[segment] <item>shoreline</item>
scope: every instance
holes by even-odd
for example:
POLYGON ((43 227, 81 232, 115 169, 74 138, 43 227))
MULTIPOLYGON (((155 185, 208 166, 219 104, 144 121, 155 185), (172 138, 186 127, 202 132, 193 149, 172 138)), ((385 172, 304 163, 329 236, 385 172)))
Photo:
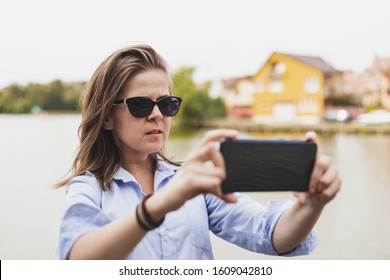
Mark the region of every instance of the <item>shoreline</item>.
MULTIPOLYGON (((372 135, 390 135, 390 124, 385 124, 367 125, 354 122, 341 123, 321 122, 317 124, 261 124, 255 123, 250 119, 226 118, 220 119, 208 119, 203 121, 197 126, 193 128, 188 128, 188 130, 196 130, 200 128, 209 129, 218 129, 222 128, 233 129, 246 132, 271 133, 305 133, 308 131, 314 131, 318 134, 335 134, 342 133, 349 134, 372 135)), ((45 112, 42 114, 8 114, 0 113, 0 118, 15 117, 20 117, 20 118, 33 116, 39 118, 46 119, 50 117, 57 117, 68 116, 81 117, 80 112, 45 112)))
POLYGON ((332 123, 322 122, 318 124, 258 124, 253 122, 249 119, 232 119, 212 119, 203 121, 201 127, 211 129, 225 128, 248 132, 259 132, 266 133, 271 132, 294 133, 304 133, 308 131, 314 131, 318 134, 335 134, 339 133, 354 134, 369 134, 390 135, 390 125, 388 124, 366 125, 352 122, 348 123, 332 123))

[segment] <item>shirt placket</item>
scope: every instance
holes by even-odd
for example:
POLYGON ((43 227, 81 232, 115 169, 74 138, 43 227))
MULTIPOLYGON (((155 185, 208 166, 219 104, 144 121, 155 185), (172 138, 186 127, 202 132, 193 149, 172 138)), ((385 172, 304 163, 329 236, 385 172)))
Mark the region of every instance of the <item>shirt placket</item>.
MULTIPOLYGON (((174 231, 173 229, 169 227, 161 226, 159 229, 160 238, 161 242, 162 254, 162 258, 167 260, 172 259, 176 259, 178 258, 176 248, 176 244, 174 231)), ((166 223, 169 224, 171 223, 166 223)))

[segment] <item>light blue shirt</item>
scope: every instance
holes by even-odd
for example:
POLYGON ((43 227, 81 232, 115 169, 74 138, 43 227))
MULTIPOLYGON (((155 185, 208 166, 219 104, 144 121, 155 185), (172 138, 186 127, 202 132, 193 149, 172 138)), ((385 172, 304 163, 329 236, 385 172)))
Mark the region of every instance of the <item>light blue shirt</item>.
MULTIPOLYGON (((210 240, 209 231, 229 242, 251 251, 272 255, 277 255, 272 245, 271 238, 275 226, 281 214, 292 205, 292 201, 272 201, 265 207, 245 195, 237 193, 238 202, 233 204, 227 203, 211 194, 200 195, 188 201, 179 209, 167 214, 162 225, 154 230, 149 231, 128 257, 128 259, 214 259, 210 240)), ((133 175, 121 168, 115 175, 111 183, 112 192, 103 192, 93 174, 88 172, 82 176, 75 177, 69 184, 67 188, 65 207, 61 223, 59 244, 56 254, 56 259, 66 259, 74 243, 80 236, 89 231, 102 226, 134 210, 136 206, 145 195, 133 175)), ((157 191, 169 182, 178 168, 158 159, 153 188, 157 191)), ((283 256, 293 256, 309 254, 317 245, 317 233, 313 230, 305 241, 293 251, 283 256)))

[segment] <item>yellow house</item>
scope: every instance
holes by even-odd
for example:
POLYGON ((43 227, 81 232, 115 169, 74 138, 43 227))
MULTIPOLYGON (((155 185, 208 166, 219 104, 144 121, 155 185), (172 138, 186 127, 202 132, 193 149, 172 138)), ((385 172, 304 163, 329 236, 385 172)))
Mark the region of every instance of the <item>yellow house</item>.
POLYGON ((258 123, 299 123, 314 124, 320 121, 324 112, 324 97, 327 93, 328 88, 327 83, 332 76, 338 73, 338 71, 318 57, 287 54, 274 52, 268 59, 258 72, 253 76, 254 87, 252 115, 253 120, 258 123))

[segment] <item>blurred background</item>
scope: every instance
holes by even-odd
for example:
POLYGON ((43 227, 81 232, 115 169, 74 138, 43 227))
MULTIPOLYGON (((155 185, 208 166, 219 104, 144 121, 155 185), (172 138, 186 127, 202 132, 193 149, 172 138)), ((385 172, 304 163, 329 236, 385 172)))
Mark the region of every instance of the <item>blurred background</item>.
MULTIPOLYGON (((298 259, 390 259, 390 220, 386 214, 389 210, 390 182, 390 39, 387 33, 389 3, 380 0, 342 1, 277 0, 271 1, 242 0, 238 1, 180 1, 176 0, 158 1, 93 1, 3 0, 0 4, 0 114, 0 259, 52 259, 58 242, 59 223, 64 199, 64 189, 55 190, 50 187, 65 174, 70 166, 78 144, 77 129, 81 119, 77 103, 85 83, 102 60, 114 51, 130 44, 148 43, 164 56, 170 66, 174 84, 173 93, 183 98, 182 108, 175 118, 167 151, 177 159, 183 159, 208 129, 223 127, 238 129, 241 134, 269 138, 301 139, 309 129, 317 132, 320 151, 331 156, 340 171, 343 182, 341 193, 326 208, 317 225, 321 243, 312 254, 298 259)), ((272 257, 251 253, 223 241, 211 234, 215 256, 219 259, 276 259, 272 257)), ((253 198, 264 204, 271 199, 293 199, 292 193, 250 193, 253 198)))

